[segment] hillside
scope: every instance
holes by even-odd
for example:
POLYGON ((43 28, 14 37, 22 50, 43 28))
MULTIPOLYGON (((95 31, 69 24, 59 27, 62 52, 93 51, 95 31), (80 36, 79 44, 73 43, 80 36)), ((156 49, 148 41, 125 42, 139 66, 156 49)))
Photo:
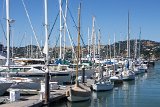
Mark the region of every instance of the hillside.
MULTIPOLYGON (((137 50, 136 48, 137 53, 136 53, 138 57, 139 47, 139 41, 140 43, 140 56, 146 58, 160 58, 160 42, 157 42, 149 40, 141 40, 141 43, 138 39, 137 42, 137 50)), ((118 41, 120 42, 116 42, 116 55, 127 56, 127 41, 118 41)), ((134 57, 135 53, 135 49, 136 43, 135 45, 135 40, 132 40, 130 41, 131 57, 134 57)), ((111 46, 112 57, 113 56, 114 48, 113 49, 114 45, 113 43, 111 46)), ((104 51, 107 52, 107 46, 105 46, 102 51, 103 53, 104 51)), ((104 53, 103 56, 105 56, 104 53)))
MULTIPOLYGON (((141 51, 140 52, 140 56, 148 59, 149 58, 155 58, 160 59, 160 42, 157 42, 149 40, 141 40, 140 47, 141 51)), ((41 56, 37 46, 33 45, 27 45, 29 46, 21 47, 16 47, 9 49, 12 51, 13 49, 13 54, 11 51, 11 56, 14 57, 31 57, 35 58, 42 57, 42 54, 41 56)), ((126 57, 127 55, 127 41, 118 41, 120 42, 116 42, 116 56, 121 56, 126 57)), ((105 58, 110 56, 109 47, 108 45, 101 45, 101 55, 104 59, 105 58)), ((59 47, 53 47, 49 49, 50 57, 54 57, 54 58, 58 57, 59 53, 59 47)), ((130 43, 131 53, 131 57, 134 57, 135 53, 135 40, 131 40, 130 43)), ((67 58, 71 58, 72 56, 72 51, 71 47, 66 47, 66 53, 65 57, 67 58)), ((83 49, 83 55, 84 57, 87 53, 88 54, 87 46, 84 47, 80 49, 83 49)), ((114 44, 112 44, 111 47, 111 57, 113 57, 114 51, 114 44)), ((137 47, 136 51, 138 52, 136 54, 138 57, 139 53, 139 40, 137 40, 137 47)), ((6 51, 6 47, 4 47, 4 51, 6 51)), ((42 49, 44 48, 42 47, 41 47, 42 49)), ((76 46, 75 49, 76 51, 76 46)), ((2 46, 1 47, 2 49, 2 46)))

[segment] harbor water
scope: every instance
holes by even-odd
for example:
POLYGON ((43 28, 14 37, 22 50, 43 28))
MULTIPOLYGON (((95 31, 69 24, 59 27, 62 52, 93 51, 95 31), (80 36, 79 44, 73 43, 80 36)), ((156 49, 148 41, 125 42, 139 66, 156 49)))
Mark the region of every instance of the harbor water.
POLYGON ((50 105, 50 107, 91 107, 160 107, 160 61, 158 62, 156 62, 155 66, 148 69, 148 72, 140 75, 137 75, 135 80, 133 81, 127 81, 123 83, 124 84, 116 87, 113 87, 115 88, 111 91, 97 92, 92 92, 92 97, 90 101, 83 102, 73 103, 66 101, 61 101, 50 105))

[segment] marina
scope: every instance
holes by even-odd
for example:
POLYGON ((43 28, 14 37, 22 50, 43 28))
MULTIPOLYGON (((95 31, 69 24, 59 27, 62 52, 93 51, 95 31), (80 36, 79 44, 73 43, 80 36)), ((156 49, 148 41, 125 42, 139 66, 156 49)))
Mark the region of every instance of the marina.
MULTIPOLYGON (((70 87, 72 85, 66 86, 61 86, 61 88, 56 90, 51 90, 50 97, 50 104, 47 106, 52 107, 100 107, 118 107, 116 106, 123 107, 129 107, 127 106, 136 107, 141 107, 146 106, 144 107, 156 106, 160 104, 158 98, 160 97, 159 94, 160 84, 158 79, 160 76, 160 61, 157 61, 154 67, 149 68, 147 73, 141 74, 136 76, 135 81, 126 81, 122 84, 118 86, 114 86, 113 90, 107 91, 102 91, 98 92, 92 91, 91 99, 89 101, 73 103, 68 101, 67 100, 66 93, 66 89, 70 87), (152 101, 153 103, 149 102, 152 101)), ((36 90, 35 93, 31 92, 33 93, 29 95, 21 94, 20 99, 14 102, 9 102, 9 98, 8 96, 4 96, 0 97, 1 101, 3 101, 3 103, 5 103, 0 105, 2 107, 17 107, 15 106, 24 107, 35 107, 44 106, 44 100, 40 100, 40 93, 36 90), (8 98, 8 103, 7 101, 8 98)), ((91 85, 95 82, 91 79, 86 80, 88 81, 87 86, 91 87, 91 85)))
MULTIPOLYGON (((87 6, 86 4, 91 2, 80 0, 73 1, 65 0, 59 0, 55 1, 49 0, 42 0, 37 2, 24 0, 18 0, 14 2, 10 0, 1 0, 0 4, 2 8, 2 12, 0 21, 2 33, 0 29, 0 36, 3 35, 4 37, 0 39, 0 107, 155 107, 160 105, 159 99, 160 97, 160 59, 160 42, 142 39, 151 33, 145 34, 148 30, 144 30, 145 26, 139 27, 139 30, 134 31, 135 23, 144 25, 134 17, 135 14, 133 10, 127 9, 126 6, 122 6, 124 13, 120 15, 119 12, 114 16, 110 14, 113 17, 108 19, 107 14, 98 12, 98 9, 91 6, 96 4, 94 3, 87 6), (116 19, 123 23, 121 26, 116 22, 109 20, 118 15, 119 15, 116 19), (91 8, 98 14, 102 14, 99 16, 95 15, 88 9, 88 11, 84 11, 86 7, 91 8), (110 29, 108 21, 116 24, 118 30, 114 28, 110 29), (19 32, 23 32, 24 34, 21 41, 17 34, 17 27, 19 32), (18 13, 20 9, 18 8, 24 8, 23 19, 18 13), (37 24, 42 23, 42 29, 37 30, 37 27, 33 24, 37 24), (24 29, 18 28, 19 21, 24 24, 24 29), (114 35, 107 34, 109 30, 114 35), (87 13, 89 10, 92 14, 91 16, 87 13), (25 19, 28 19, 28 24, 26 23, 25 19), (16 19, 11 19, 13 15, 16 19), (54 22, 51 17, 55 17, 54 22), (14 12, 13 5, 15 8, 16 12, 14 12), (59 26, 56 24, 58 19, 59 26), (15 35, 13 35, 14 30, 16 31, 15 35), (125 37, 123 41, 121 36, 125 37), (83 17, 85 13, 87 17, 83 17), (107 18, 101 17, 105 15, 107 18), (105 26, 105 30, 101 25, 105 26), (20 46, 16 44, 20 42, 20 46), (32 2, 35 7, 32 7, 32 2), (103 21, 98 18, 101 18, 105 21, 103 21), (32 39, 29 42, 28 38, 32 39), (124 16, 123 19, 119 17, 124 16), (105 25, 104 22, 108 22, 105 25), (28 26, 30 26, 30 32, 28 26), (117 34, 118 31, 121 34, 117 34)), ((102 1, 100 2, 94 1, 101 5, 108 9, 108 1, 102 1)), ((125 2, 130 6, 128 1, 125 2)), ((116 1, 120 3, 124 1, 116 1)), ((106 13, 109 12, 106 8, 106 13)), ((153 4, 156 5, 155 1, 153 4)))

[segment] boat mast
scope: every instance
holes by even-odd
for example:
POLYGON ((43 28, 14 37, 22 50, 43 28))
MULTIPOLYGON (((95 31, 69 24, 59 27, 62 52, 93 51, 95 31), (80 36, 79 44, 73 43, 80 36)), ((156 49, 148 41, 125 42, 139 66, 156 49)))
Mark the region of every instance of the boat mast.
POLYGON ((114 61, 116 56, 116 51, 115 46, 116 48, 116 43, 115 32, 114 35, 114 61))
POLYGON ((44 0, 45 14, 45 39, 46 39, 45 43, 46 47, 45 45, 46 48, 45 53, 46 57, 46 61, 45 66, 46 66, 45 75, 45 104, 48 104, 50 96, 49 95, 49 71, 48 66, 49 62, 48 51, 48 12, 47 14, 48 10, 47 8, 49 7, 47 6, 48 0, 44 0))
MULTIPOLYGON (((69 40, 70 40, 71 46, 72 47, 72 50, 73 52, 72 53, 75 53, 74 47, 73 47, 73 42, 71 37, 71 34, 69 30, 66 22, 66 19, 65 16, 64 16, 63 11, 61 10, 62 13, 62 16, 64 21, 64 25, 69 36, 69 40)), ((74 55, 76 57, 76 55, 74 55)), ((62 8, 61 8, 62 9, 62 8)))
POLYGON ((113 66, 113 71, 115 74, 115 63, 116 51, 116 41, 115 32, 114 35, 114 66, 113 64, 114 68, 113 66))
POLYGON ((33 47, 32 36, 31 37, 31 53, 30 58, 33 58, 33 47))
MULTIPOLYGON (((118 55, 121 56, 121 40, 119 42, 119 50, 118 55)), ((121 34, 120 33, 120 37, 121 39, 121 34)))
POLYGON ((60 52, 59 56, 60 55, 59 57, 61 60, 62 56, 62 40, 61 42, 62 38, 62 6, 61 8, 62 4, 62 0, 59 0, 59 4, 60 12, 60 52))
POLYGON ((108 50, 109 46, 109 44, 108 42, 106 49, 107 47, 106 52, 107 52, 106 57, 107 61, 109 57, 108 58, 108 54, 109 48, 108 50))
POLYGON ((140 53, 141 55, 141 28, 140 26, 140 30, 139 39, 139 46, 138 57, 140 58, 141 57, 140 53))
POLYGON ((63 23, 64 27, 64 42, 63 47, 64 45, 63 52, 63 61, 65 58, 66 49, 65 51, 66 45, 66 26, 65 26, 67 14, 68 4, 68 0, 66 0, 65 15, 64 18, 65 16, 64 25, 63 23))
POLYGON ((110 59, 111 61, 111 48, 110 37, 109 38, 109 47, 110 59))
POLYGON ((100 34, 100 30, 99 28, 98 35, 98 49, 99 61, 99 65, 98 69, 100 73, 99 79, 97 80, 100 80, 100 78, 103 78, 103 71, 101 70, 100 72, 100 38, 101 40, 100 34))
POLYGON ((135 53, 134 57, 136 60, 137 56, 137 39, 135 39, 135 53))
POLYGON ((101 37, 100 34, 100 30, 99 28, 98 35, 98 49, 99 59, 100 57, 100 41, 101 37))
POLYGON ((129 19, 129 10, 128 12, 128 29, 127 42, 127 57, 130 58, 130 32, 129 19))
POLYGON ((93 53, 93 61, 95 61, 95 17, 93 15, 93 20, 92 33, 92 41, 93 53))
POLYGON ((10 59, 10 30, 9 26, 10 28, 10 23, 9 10, 9 0, 6 0, 6 29, 7 43, 7 58, 6 65, 8 68, 9 71, 10 59))
POLYGON ((77 55, 77 60, 76 73, 76 86, 80 85, 78 83, 78 67, 80 55, 80 15, 81 5, 80 3, 78 10, 78 42, 77 55))
POLYGON ((13 30, 11 31, 10 29, 10 33, 12 34, 10 34, 12 38, 12 55, 11 53, 12 56, 10 57, 14 58, 14 47, 13 34, 13 30))
POLYGON ((89 36, 90 38, 90 33, 89 28, 88 26, 88 55, 90 52, 90 39, 89 36))

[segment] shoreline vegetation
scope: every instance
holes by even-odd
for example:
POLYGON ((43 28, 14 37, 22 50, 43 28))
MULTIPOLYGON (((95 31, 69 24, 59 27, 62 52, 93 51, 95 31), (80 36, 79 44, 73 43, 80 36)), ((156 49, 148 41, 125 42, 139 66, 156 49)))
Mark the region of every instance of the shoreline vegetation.
MULTIPOLYGON (((141 46, 141 52, 140 52, 141 57, 146 58, 144 59, 159 60, 160 58, 160 42, 153 41, 149 40, 141 40, 141 42, 138 39, 137 42, 139 45, 139 41, 141 43, 140 48, 141 46)), ((18 57, 21 58, 21 57, 25 57, 30 58, 28 57, 35 58, 41 58, 40 53, 38 49, 38 46, 34 45, 26 45, 28 46, 14 47, 9 50, 14 51, 10 53, 14 54, 12 56, 12 58, 18 57)), ((127 41, 119 41, 117 42, 116 43, 116 56, 125 56, 127 53, 127 45, 126 47, 127 41)), ((49 50, 49 55, 50 53, 51 58, 58 58, 59 54, 59 46, 55 47, 51 46, 49 50)), ((107 58, 107 52, 108 52, 109 55, 109 48, 108 51, 107 51, 107 47, 108 49, 109 45, 101 45, 101 50, 100 50, 102 58, 107 58)), ((67 59, 71 59, 72 57, 72 48, 68 46, 67 48, 66 46, 66 53, 65 58, 67 59)), ((131 40, 131 56, 133 57, 135 53, 134 54, 135 46, 135 40, 131 40)), ((83 46, 81 46, 81 49, 83 49, 83 53, 80 53, 84 55, 84 56, 88 54, 87 45, 83 46)), ((111 56, 113 57, 114 44, 111 44, 111 50, 112 54, 111 56)), ((6 48, 4 45, 3 50, 5 52, 6 52, 6 48)), ((73 47, 76 48, 77 46, 73 47)), ((44 48, 42 47, 41 47, 42 49, 44 48)), ((1 43, 0 45, 2 45, 1 43)), ((137 49, 138 51, 138 48, 137 49)))

